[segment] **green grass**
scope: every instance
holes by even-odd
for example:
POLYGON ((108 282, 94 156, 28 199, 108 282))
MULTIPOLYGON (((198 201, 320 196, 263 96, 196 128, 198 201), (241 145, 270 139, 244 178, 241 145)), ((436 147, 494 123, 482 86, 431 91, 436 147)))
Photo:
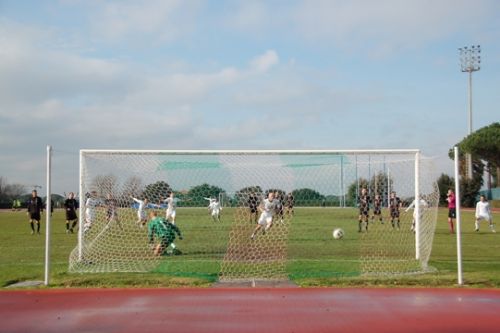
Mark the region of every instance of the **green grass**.
MULTIPOLYGON (((429 265, 438 271, 431 273, 390 277, 363 276, 360 257, 372 248, 370 236, 383 231, 389 243, 393 240, 391 228, 373 227, 367 235, 357 233, 356 211, 352 209, 317 208, 313 209, 297 208, 295 217, 290 225, 287 249, 286 273, 291 280, 302 286, 455 286, 457 277, 456 252, 456 238, 449 233, 445 209, 440 209, 429 265), (333 240, 331 234, 333 227, 342 227, 346 232, 345 238, 339 241, 333 240)), ((217 281, 227 244, 227 236, 231 230, 229 218, 234 213, 230 209, 224 210, 224 223, 216 227, 209 221, 205 209, 178 209, 178 224, 183 230, 185 239, 177 242, 184 255, 162 258, 154 270, 147 273, 68 273, 68 260, 70 253, 76 245, 77 234, 65 234, 64 211, 55 211, 52 222, 51 247, 51 287, 149 287, 158 286, 175 287, 192 286, 207 287, 217 281)), ((43 280, 45 247, 44 219, 42 223, 42 236, 31 235, 25 212, 1 211, 0 218, 0 286, 4 287, 16 282, 31 280, 43 280)), ((483 223, 480 233, 473 232, 473 212, 465 210, 462 214, 462 248, 464 279, 467 286, 500 288, 500 233, 492 234, 483 223)), ((254 225, 243 226, 246 243, 254 225)), ((401 251, 407 250, 400 243, 385 248, 401 251)), ((495 213, 494 220, 499 221, 499 214, 495 213)), ((389 251, 385 255, 390 256, 397 254, 389 251)), ((406 224, 401 230, 408 230, 406 224)))

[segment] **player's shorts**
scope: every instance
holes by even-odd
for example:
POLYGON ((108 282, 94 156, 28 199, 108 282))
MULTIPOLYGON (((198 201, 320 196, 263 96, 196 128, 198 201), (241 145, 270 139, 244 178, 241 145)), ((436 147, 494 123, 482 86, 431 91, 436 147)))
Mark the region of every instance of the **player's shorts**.
POLYGON ((213 210, 211 213, 212 216, 219 216, 220 212, 220 210, 213 210))
POLYGON ((478 215, 480 216, 476 217, 476 220, 479 221, 483 220, 491 222, 492 219, 491 216, 487 215, 478 215))
POLYGON ((392 209, 391 208, 390 213, 391 218, 398 218, 400 217, 400 213, 399 209, 392 209))
POLYGON ((272 222, 272 214, 269 212, 263 212, 260 216, 258 221, 258 225, 259 224, 264 226, 272 222))
POLYGON ((374 208, 374 210, 373 214, 376 215, 381 215, 381 209, 379 208, 374 208))
POLYGON ((94 220, 95 219, 95 215, 96 215, 94 211, 88 211, 88 209, 85 213, 85 218, 87 223, 91 224, 94 220))
POLYGON ((456 208, 449 208, 449 210, 448 217, 451 218, 456 218, 456 208))
POLYGON ((66 220, 68 221, 75 220, 77 219, 77 215, 75 211, 75 210, 70 209, 72 210, 66 210, 66 220))
POLYGON ((138 218, 141 220, 146 220, 147 218, 147 216, 146 211, 138 211, 138 218))
POLYGON ((359 213, 360 216, 368 216, 369 214, 369 209, 367 208, 360 208, 359 213))
MULTIPOLYGON (((424 213, 421 209, 419 213, 419 220, 422 220, 423 218, 424 213)), ((415 210, 413 213, 413 218, 416 219, 417 215, 415 210)))
POLYGON ((35 213, 30 213, 30 219, 33 220, 40 221, 41 217, 39 212, 33 212, 35 213))
POLYGON ((166 214, 166 219, 172 218, 175 219, 176 215, 176 210, 171 210, 167 209, 166 214))

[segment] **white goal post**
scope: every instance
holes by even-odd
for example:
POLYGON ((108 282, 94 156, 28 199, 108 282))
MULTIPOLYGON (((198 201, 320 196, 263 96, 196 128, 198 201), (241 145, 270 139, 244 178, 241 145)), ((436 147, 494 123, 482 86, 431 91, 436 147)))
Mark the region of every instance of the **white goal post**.
POLYGON ((300 264, 311 272, 339 271, 343 269, 361 274, 407 274, 427 271, 437 216, 438 193, 432 159, 422 157, 418 149, 352 150, 97 150, 85 149, 80 151, 80 205, 78 243, 70 258, 70 272, 159 271, 177 275, 213 274, 221 281, 289 278, 293 274, 293 266, 300 264), (175 223, 184 237, 180 241, 179 236, 158 256, 151 249, 150 242, 157 242, 146 221, 141 224, 141 204, 146 214, 152 212, 175 223), (272 214, 272 229, 254 231, 260 214, 259 208, 272 191, 277 198, 272 214), (220 221, 210 218, 209 202, 216 199, 221 203, 220 221), (370 200, 368 204, 370 212, 365 221, 361 206, 361 188, 365 188, 370 200), (346 235, 342 241, 333 241, 330 231, 337 226, 345 229, 346 235), (400 203, 396 211, 390 207, 392 191, 400 203), (177 208, 177 218, 168 217, 168 210, 177 208), (375 201, 379 202, 381 214, 374 216, 375 201), (298 243, 299 236, 317 238, 317 244, 311 238, 298 243), (167 198, 172 192, 175 204, 167 203, 167 198), (257 237, 251 239, 252 230, 257 237))

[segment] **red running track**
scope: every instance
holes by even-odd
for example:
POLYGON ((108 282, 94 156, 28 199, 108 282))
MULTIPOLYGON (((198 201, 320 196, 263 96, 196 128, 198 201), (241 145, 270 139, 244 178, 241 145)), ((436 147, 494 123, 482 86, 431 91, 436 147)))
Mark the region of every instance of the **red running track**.
POLYGON ((212 332, 367 332, 371 333, 384 332, 454 332, 500 332, 500 290, 468 289, 375 289, 293 288, 228 288, 199 289, 80 289, 21 291, 0 291, 0 332, 75 332, 142 332, 171 332, 175 333, 212 332))

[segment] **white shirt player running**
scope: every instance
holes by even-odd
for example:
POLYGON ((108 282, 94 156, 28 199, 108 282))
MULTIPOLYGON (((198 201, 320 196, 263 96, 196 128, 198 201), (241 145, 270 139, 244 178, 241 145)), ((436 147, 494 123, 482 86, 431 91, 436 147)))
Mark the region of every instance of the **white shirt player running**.
POLYGON ((482 195, 480 201, 477 202, 476 206, 475 219, 476 217, 475 224, 475 231, 479 231, 479 222, 482 220, 488 221, 489 223, 490 228, 492 232, 495 232, 493 224, 491 212, 489 202, 485 200, 485 199, 482 195))
POLYGON ((268 198, 263 201, 262 208, 262 212, 259 218, 258 223, 258 224, 268 227, 272 222, 274 212, 279 205, 280 204, 278 200, 274 199, 270 200, 270 198, 268 198))
POLYGON ((270 229, 272 225, 273 221, 273 215, 277 206, 279 205, 279 201, 274 198, 274 193, 270 192, 267 198, 263 200, 259 208, 262 212, 257 223, 257 225, 252 234, 250 238, 253 240, 256 234, 259 229, 264 228, 264 232, 270 229))
POLYGON ((138 210, 137 212, 138 220, 141 221, 142 221, 148 218, 147 217, 146 211, 145 209, 147 204, 145 201, 132 197, 133 200, 139 204, 138 210))
MULTIPOLYGON (((414 231, 416 226, 415 224, 417 219, 416 204, 416 200, 413 200, 412 202, 404 212, 408 212, 410 209, 415 208, 413 214, 413 219, 411 229, 411 231, 414 231)), ((423 219, 425 209, 428 208, 428 204, 424 199, 420 199, 419 202, 419 212, 418 217, 419 221, 422 221, 423 219)))
POLYGON ((220 213, 221 207, 219 202, 215 201, 214 201, 210 203, 208 208, 210 209, 212 215, 218 215, 220 213))
POLYGON ((171 221, 171 223, 175 224, 176 212, 177 202, 181 200, 173 197, 175 196, 172 195, 167 198, 168 199, 163 200, 163 202, 167 203, 166 218, 167 220, 171 221))
POLYGON ((220 212, 222 209, 219 201, 214 200, 212 201, 211 201, 208 207, 209 211, 210 210, 212 218, 215 220, 213 221, 218 221, 220 222, 219 218, 220 212))
POLYGON ((491 214, 489 202, 485 202, 479 201, 476 206, 476 212, 475 217, 483 219, 488 220, 491 218, 491 214))
POLYGON ((85 212, 85 216, 84 231, 87 231, 91 227, 93 223, 96 218, 96 209, 100 204, 100 200, 94 196, 96 194, 92 194, 89 198, 87 198, 85 205, 86 209, 85 212))

